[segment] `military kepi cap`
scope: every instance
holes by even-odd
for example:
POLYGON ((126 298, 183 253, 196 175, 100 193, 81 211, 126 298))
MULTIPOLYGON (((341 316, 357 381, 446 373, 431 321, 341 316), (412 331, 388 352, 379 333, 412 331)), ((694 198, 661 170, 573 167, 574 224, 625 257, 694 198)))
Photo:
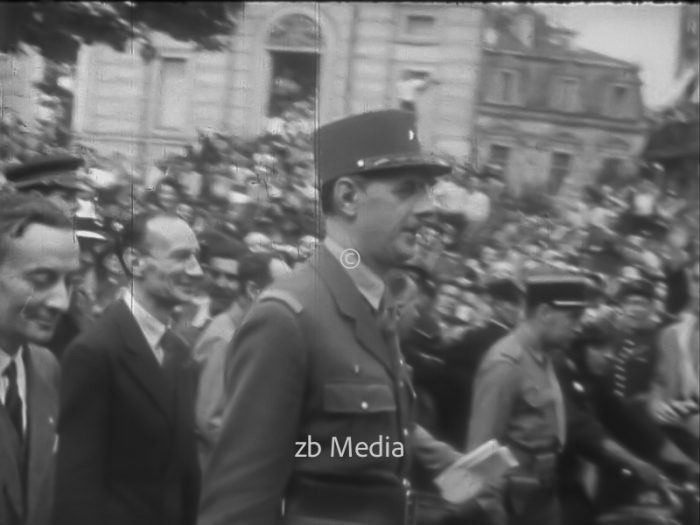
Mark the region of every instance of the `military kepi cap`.
POLYGON ((581 309, 586 308, 593 297, 595 288, 590 280, 580 275, 542 275, 528 279, 525 288, 526 304, 531 308, 544 304, 563 309, 581 309))
POLYGON ((85 184, 80 181, 77 175, 77 170, 85 164, 82 158, 68 155, 44 157, 36 158, 21 164, 7 168, 5 172, 6 179, 19 191, 35 189, 58 187, 78 191, 85 189, 85 184))
POLYGON ((435 176, 443 175, 451 171, 450 165, 445 161, 435 156, 422 153, 417 134, 415 117, 413 113, 399 110, 384 110, 355 115, 330 123, 319 128, 314 137, 317 173, 321 185, 340 177, 355 174, 370 174, 396 168, 415 168, 435 176))

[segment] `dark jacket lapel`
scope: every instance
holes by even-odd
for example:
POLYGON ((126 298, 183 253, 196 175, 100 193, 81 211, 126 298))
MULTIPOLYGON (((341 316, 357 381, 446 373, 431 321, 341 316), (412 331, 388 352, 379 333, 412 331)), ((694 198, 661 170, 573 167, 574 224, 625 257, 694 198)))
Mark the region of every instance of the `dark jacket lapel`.
POLYGON ((172 390, 168 386, 167 380, 140 328, 128 307, 123 300, 119 300, 113 307, 120 334, 125 344, 126 350, 122 355, 127 369, 148 396, 161 410, 171 423, 173 416, 172 390))
POLYGON ((25 360, 27 377, 28 417, 28 436, 29 458, 27 469, 27 503, 28 509, 36 509, 47 503, 43 501, 36 501, 38 497, 43 496, 39 489, 45 478, 47 472, 53 468, 54 450, 56 435, 56 418, 58 411, 58 384, 51 384, 50 371, 42 363, 40 358, 32 348, 26 348, 25 360))
POLYGON ((355 336, 365 349, 384 365, 391 375, 395 377, 397 364, 393 362, 393 353, 381 333, 377 321, 369 305, 340 264, 325 246, 321 246, 309 262, 329 288, 334 299, 341 313, 345 316, 353 320, 355 336))
MULTIPOLYGON (((21 457, 22 452, 22 448, 17 434, 3 405, 0 402, 0 480, 5 480, 4 489, 10 502, 18 516, 24 516, 23 496, 20 465, 17 459, 21 457)), ((0 492, 0 506, 4 496, 0 492)), ((1 483, 0 490, 3 490, 1 483)))

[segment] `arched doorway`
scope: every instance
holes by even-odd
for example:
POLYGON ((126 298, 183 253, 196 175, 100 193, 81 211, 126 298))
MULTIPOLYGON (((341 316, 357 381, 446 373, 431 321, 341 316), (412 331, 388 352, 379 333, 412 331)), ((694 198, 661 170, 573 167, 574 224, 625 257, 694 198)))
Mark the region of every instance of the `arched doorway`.
POLYGON ((283 117, 289 111, 296 111, 301 105, 314 111, 318 102, 319 86, 321 75, 321 61, 323 50, 323 41, 319 26, 313 18, 304 14, 290 14, 279 19, 272 27, 267 36, 266 46, 269 66, 269 88, 265 111, 266 118, 283 117))

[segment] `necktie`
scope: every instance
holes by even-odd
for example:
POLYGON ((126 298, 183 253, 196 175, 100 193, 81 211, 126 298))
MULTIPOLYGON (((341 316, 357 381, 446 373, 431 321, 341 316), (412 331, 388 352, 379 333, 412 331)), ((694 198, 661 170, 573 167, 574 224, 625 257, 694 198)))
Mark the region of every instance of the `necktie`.
POLYGON ((163 351, 163 362, 162 364, 163 368, 169 368, 182 359, 184 353, 186 349, 186 344, 183 339, 178 336, 172 329, 167 329, 160 340, 160 346, 163 351))
POLYGON ((22 420, 22 401, 19 394, 19 390, 17 380, 17 367, 14 360, 6 368, 3 374, 7 378, 9 382, 5 397, 5 407, 10 419, 14 426, 21 441, 24 436, 22 420))
POLYGON ((378 310, 378 321, 380 329, 385 338, 390 341, 396 335, 398 326, 398 314, 397 305, 387 289, 381 301, 378 310))

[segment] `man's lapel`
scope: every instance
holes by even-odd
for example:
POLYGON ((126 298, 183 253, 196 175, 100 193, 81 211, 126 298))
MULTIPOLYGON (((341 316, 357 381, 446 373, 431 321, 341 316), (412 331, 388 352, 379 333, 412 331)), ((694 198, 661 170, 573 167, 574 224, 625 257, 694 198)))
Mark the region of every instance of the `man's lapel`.
POLYGON ((41 362, 37 357, 33 348, 27 347, 25 357, 25 364, 27 379, 27 406, 28 429, 27 435, 29 456, 27 467, 27 509, 35 509, 42 504, 36 500, 39 494, 38 485, 43 482, 47 471, 52 468, 56 450, 55 449, 57 435, 56 420, 58 412, 58 396, 57 385, 51 385, 51 379, 46 377, 47 372, 41 368, 41 362))
POLYGON ((22 482, 19 459, 22 453, 22 448, 14 426, 4 408, 0 402, 0 491, 4 485, 7 495, 18 516, 23 516, 24 512, 22 482))
POLYGON ((147 395, 159 408, 171 422, 173 417, 171 389, 167 385, 167 380, 146 339, 128 307, 123 300, 118 300, 115 306, 118 325, 126 347, 124 354, 124 362, 128 370, 147 395))
POLYGON ((384 365, 393 377, 396 373, 396 365, 393 361, 392 352, 381 333, 376 319, 369 305, 340 264, 325 246, 320 246, 310 261, 311 264, 329 288, 341 313, 345 316, 353 320, 355 336, 365 349, 384 365))

